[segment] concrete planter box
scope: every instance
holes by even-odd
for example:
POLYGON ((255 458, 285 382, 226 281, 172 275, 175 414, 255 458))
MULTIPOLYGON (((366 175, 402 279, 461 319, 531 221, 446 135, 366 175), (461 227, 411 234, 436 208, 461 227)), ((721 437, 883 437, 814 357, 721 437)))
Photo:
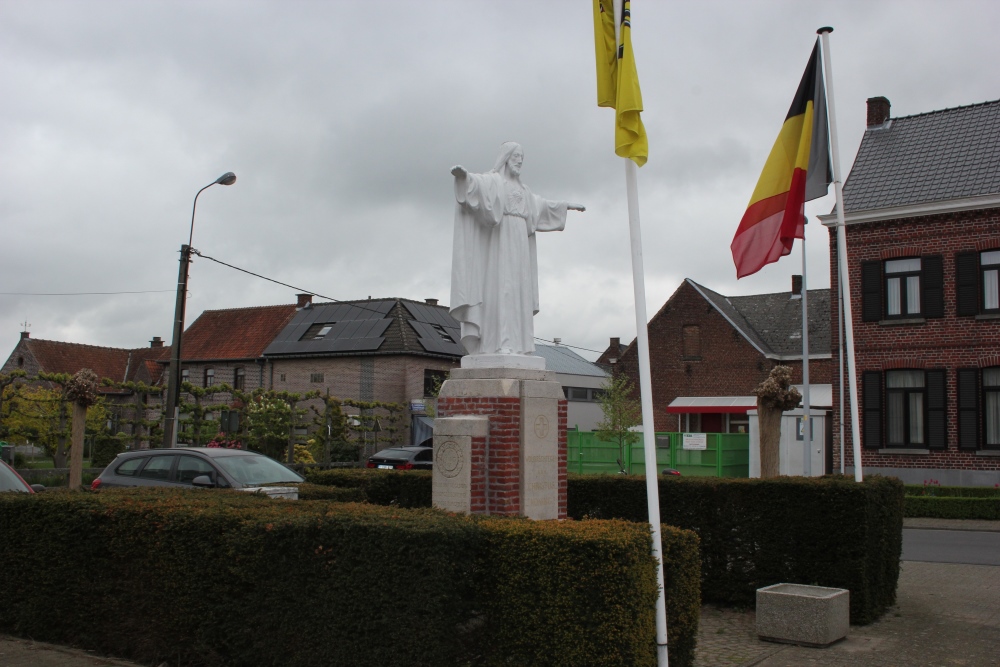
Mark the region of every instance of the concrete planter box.
POLYGON ((781 583, 756 590, 756 625, 758 637, 765 640, 809 646, 820 647, 826 646, 846 636, 849 629, 849 590, 785 583, 781 583))

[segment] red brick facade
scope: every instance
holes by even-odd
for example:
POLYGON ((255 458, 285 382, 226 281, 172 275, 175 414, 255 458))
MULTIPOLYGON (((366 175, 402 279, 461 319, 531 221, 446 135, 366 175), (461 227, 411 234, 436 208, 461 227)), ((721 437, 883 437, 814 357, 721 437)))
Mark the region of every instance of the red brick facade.
MULTIPOLYGON (((863 468, 898 469, 1000 471, 1000 456, 990 456, 982 450, 958 449, 957 369, 1000 367, 1000 320, 990 316, 957 317, 955 253, 1000 249, 1000 209, 961 212, 846 225, 846 236, 858 384, 859 406, 866 405, 862 382, 865 372, 898 369, 945 370, 946 449, 895 453, 883 443, 874 447, 865 442, 863 409, 860 424, 863 468), (862 263, 896 258, 940 255, 943 261, 943 286, 944 316, 939 318, 913 318, 900 323, 889 320, 863 321, 862 263)), ((836 357, 839 344, 837 318, 839 305, 837 294, 833 289, 831 299, 833 352, 836 357)), ((845 458, 847 466, 853 466, 850 404, 847 400, 845 458)), ((831 285, 838 285, 836 234, 830 231, 831 285)), ((839 416, 833 421, 835 458, 839 458, 840 423, 839 416)), ((841 387, 835 373, 833 384, 835 410, 839 412, 841 387)))
MULTIPOLYGON (((442 417, 474 415, 489 417, 488 460, 486 438, 472 438, 471 512, 514 516, 521 514, 521 430, 522 416, 521 399, 516 397, 443 397, 438 399, 438 414, 442 417)), ((566 519, 567 460, 566 447, 567 401, 558 400, 558 519, 566 519)))
MULTIPOLYGON (((800 359, 779 361, 769 358, 757 349, 715 308, 686 280, 648 323, 654 420, 656 432, 681 430, 677 415, 665 412, 667 407, 678 396, 750 396, 757 385, 766 379, 772 367, 780 363, 792 368, 793 382, 801 384, 802 366, 800 359)), ((810 359, 810 384, 825 384, 830 382, 832 363, 829 359, 810 359)), ((637 347, 634 340, 621 357, 621 369, 628 374, 637 389, 639 385, 637 347)), ((714 422, 702 419, 703 430, 713 431, 714 422)), ((721 421, 717 415, 715 420, 721 430, 721 421)))

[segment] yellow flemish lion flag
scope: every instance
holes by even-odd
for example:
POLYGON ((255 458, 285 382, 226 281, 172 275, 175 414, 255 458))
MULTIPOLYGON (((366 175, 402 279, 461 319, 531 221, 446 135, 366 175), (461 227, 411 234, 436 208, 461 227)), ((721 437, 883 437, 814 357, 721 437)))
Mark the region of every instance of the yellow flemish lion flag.
POLYGON ((648 155, 648 140, 641 120, 642 102, 631 39, 630 16, 630 0, 624 0, 620 20, 620 44, 616 47, 613 0, 593 0, 597 75, 598 106, 616 108, 615 151, 618 156, 631 159, 640 167, 646 163, 648 155))
POLYGON ((827 108, 818 39, 785 120, 771 151, 731 245, 732 254, 739 278, 755 273, 765 266, 790 253, 795 238, 804 238, 803 203, 826 195, 832 179, 828 135, 827 108))

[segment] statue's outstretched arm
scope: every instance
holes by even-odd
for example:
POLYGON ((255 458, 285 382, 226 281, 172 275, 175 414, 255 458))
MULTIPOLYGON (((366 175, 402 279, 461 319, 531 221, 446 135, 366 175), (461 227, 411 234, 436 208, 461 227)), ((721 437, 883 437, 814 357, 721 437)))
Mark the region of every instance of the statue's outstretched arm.
POLYGON ((585 212, 585 207, 581 204, 571 203, 567 203, 567 210, 573 210, 581 212, 585 212))

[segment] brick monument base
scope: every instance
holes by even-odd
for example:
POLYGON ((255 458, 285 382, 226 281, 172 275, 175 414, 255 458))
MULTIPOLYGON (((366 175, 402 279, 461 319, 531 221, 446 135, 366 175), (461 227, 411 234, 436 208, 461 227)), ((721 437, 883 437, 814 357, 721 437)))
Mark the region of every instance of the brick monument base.
POLYGON ((560 383, 554 379, 554 373, 541 370, 506 368, 461 368, 452 370, 450 378, 442 386, 438 399, 434 430, 433 505, 446 510, 477 514, 521 515, 534 519, 566 519, 566 447, 567 407, 560 383))

